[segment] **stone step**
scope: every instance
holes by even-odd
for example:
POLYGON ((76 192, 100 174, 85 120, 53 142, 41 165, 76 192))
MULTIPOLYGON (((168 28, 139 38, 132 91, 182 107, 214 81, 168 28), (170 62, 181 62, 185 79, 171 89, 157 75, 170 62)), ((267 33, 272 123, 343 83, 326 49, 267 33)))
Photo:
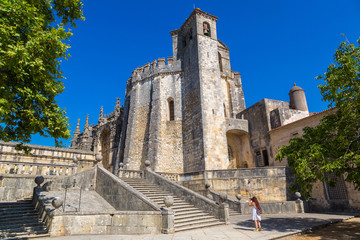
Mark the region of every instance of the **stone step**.
POLYGON ((143 190, 141 190, 135 189, 142 193, 147 195, 150 194, 166 195, 172 195, 168 193, 163 191, 153 191, 149 190, 151 191, 143 190))
POLYGON ((201 213, 205 213, 204 212, 198 209, 190 211, 176 211, 175 213, 175 217, 177 216, 181 216, 189 214, 201 213))
MULTIPOLYGON (((171 209, 176 212, 186 211, 190 210, 199 209, 197 208, 192 205, 188 204, 186 205, 175 205, 171 206, 171 209)), ((165 204, 158 204, 161 205, 162 207, 166 207, 165 204)))
POLYGON ((208 224, 219 223, 219 221, 217 219, 213 218, 211 219, 202 219, 198 220, 196 219, 192 220, 184 221, 180 223, 175 223, 174 226, 176 228, 180 228, 182 227, 195 225, 208 224))
POLYGON ((165 196, 169 196, 169 194, 162 194, 151 193, 147 194, 143 194, 146 195, 148 197, 160 197, 164 198, 165 196))
POLYGON ((8 215, 0 215, 0 223, 10 221, 14 219, 21 219, 30 217, 34 217, 38 218, 38 216, 37 212, 33 212, 35 213, 20 213, 8 215))
POLYGON ((211 227, 221 225, 225 223, 221 222, 217 221, 218 222, 210 223, 204 223, 192 225, 190 225, 179 227, 175 227, 175 232, 186 231, 186 230, 190 230, 194 229, 199 228, 211 227))
POLYGON ((17 200, 17 202, 32 202, 32 197, 25 197, 22 199, 17 200))
POLYGON ((8 218, 4 219, 4 221, 0 221, 0 228, 1 230, 2 226, 5 226, 13 224, 22 224, 38 222, 39 220, 37 215, 33 215, 35 216, 29 216, 23 217, 14 218, 16 217, 8 218))
MULTIPOLYGON (((159 199, 150 198, 151 200, 157 203, 163 203, 164 199, 165 198, 157 198, 159 199)), ((174 204, 183 203, 184 201, 180 199, 174 199, 174 204)))
POLYGON ((137 189, 146 190, 153 190, 164 191, 160 188, 155 186, 151 186, 137 185, 139 186, 130 184, 133 188, 137 189))
POLYGON ((136 186, 156 186, 156 185, 142 181, 136 180, 120 179, 123 181, 129 184, 136 186))
MULTIPOLYGON (((172 205, 171 208, 171 209, 175 210, 178 209, 190 207, 194 207, 194 206, 187 203, 174 203, 173 207, 172 205)), ((164 203, 162 201, 161 203, 157 203, 158 205, 162 207, 166 207, 164 203)))
POLYGON ((3 207, 11 207, 15 206, 13 207, 22 206, 32 206, 32 202, 31 201, 29 202, 0 202, 0 208, 3 207))
POLYGON ((3 217, 11 215, 27 214, 35 214, 37 213, 36 210, 32 209, 33 210, 18 210, 3 212, 0 214, 0 220, 1 218, 2 217, 3 217))
POLYGON ((23 224, 17 224, 5 226, 4 229, 1 225, 0 230, 0 234, 2 234, 14 232, 22 232, 26 231, 27 232, 31 231, 44 230, 45 228, 44 224, 42 223, 37 222, 33 223, 29 223, 25 225, 23 224))
POLYGON ((193 206, 191 207, 186 207, 177 209, 173 209, 173 211, 176 213, 174 214, 179 213, 184 213, 192 211, 200 211, 199 209, 193 206))
MULTIPOLYGON (((173 197, 174 199, 174 204, 171 208, 174 212, 174 217, 175 231, 182 231, 195 228, 213 226, 223 224, 222 222, 207 213, 205 213, 191 204, 177 197, 173 197)), ((173 196, 173 194, 163 190, 158 186, 154 184, 150 184, 146 183, 143 179, 136 179, 138 180, 130 179, 123 179, 125 182, 140 192, 153 201, 161 207, 166 207, 163 201, 165 196, 173 196)))
POLYGON ((38 211, 36 211, 32 205, 32 200, 21 200, 23 201, 12 202, 0 203, 0 239, 26 239, 40 237, 49 236, 48 231, 43 223, 39 221, 38 215, 38 211))
POLYGON ((47 235, 48 236, 49 236, 48 231, 45 229, 41 230, 35 231, 27 231, 15 232, 0 234, 0 239, 7 239, 7 240, 12 238, 15 239, 23 238, 24 239, 30 239, 30 236, 42 237, 47 235))
POLYGON ((132 187, 137 189, 148 190, 148 189, 151 190, 157 190, 160 188, 157 186, 148 186, 140 185, 138 186, 132 185, 132 187))
MULTIPOLYGON (((163 200, 164 198, 163 197, 149 196, 147 197, 153 200, 163 200)), ((185 201, 183 199, 176 197, 173 196, 174 201, 185 201)))
POLYGON ((212 216, 210 216, 207 214, 200 216, 191 216, 193 217, 186 216, 186 218, 182 218, 180 219, 176 218, 176 224, 187 223, 193 221, 198 221, 207 220, 205 221, 212 219, 213 221, 217 221, 219 220, 212 216))
POLYGON ((173 217, 177 220, 180 220, 186 218, 199 217, 206 216, 210 216, 206 213, 202 212, 196 212, 198 213, 182 214, 177 214, 173 217))
POLYGON ((235 210, 231 209, 229 209, 229 215, 232 216, 241 215, 241 213, 235 210))
POLYGON ((50 237, 50 234, 48 233, 43 233, 39 234, 31 234, 21 237, 22 236, 16 237, 10 237, 4 239, 6 240, 28 240, 36 238, 39 238, 50 237))
POLYGON ((31 206, 25 206, 9 207, 0 207, 0 214, 2 214, 4 212, 15 211, 19 211, 34 210, 34 208, 31 204, 31 206))

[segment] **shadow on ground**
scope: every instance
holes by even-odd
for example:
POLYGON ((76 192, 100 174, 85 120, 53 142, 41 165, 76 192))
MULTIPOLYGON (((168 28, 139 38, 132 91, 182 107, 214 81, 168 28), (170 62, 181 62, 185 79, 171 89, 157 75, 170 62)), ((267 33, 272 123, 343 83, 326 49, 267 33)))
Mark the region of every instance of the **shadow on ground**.
MULTIPOLYGON (((311 228, 332 222, 337 222, 340 220, 335 218, 333 219, 328 219, 324 220, 324 219, 311 218, 293 217, 289 218, 279 217, 273 217, 269 218, 266 218, 261 221, 262 228, 266 231, 287 232, 293 232, 299 230, 303 230, 311 228)), ((254 228, 254 223, 251 219, 246 221, 241 221, 236 223, 235 229, 242 230, 248 230, 254 228)))

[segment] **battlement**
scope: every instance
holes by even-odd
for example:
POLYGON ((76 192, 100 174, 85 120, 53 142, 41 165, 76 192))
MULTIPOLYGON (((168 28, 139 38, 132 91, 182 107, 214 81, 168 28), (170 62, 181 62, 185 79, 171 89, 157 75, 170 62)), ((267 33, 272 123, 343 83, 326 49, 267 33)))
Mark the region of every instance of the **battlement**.
POLYGON ((167 57, 167 63, 165 58, 159 58, 158 60, 154 60, 150 63, 147 63, 143 66, 141 66, 135 69, 132 73, 131 78, 131 82, 137 82, 155 75, 163 73, 168 73, 181 71, 181 66, 180 61, 175 61, 173 57, 167 57))

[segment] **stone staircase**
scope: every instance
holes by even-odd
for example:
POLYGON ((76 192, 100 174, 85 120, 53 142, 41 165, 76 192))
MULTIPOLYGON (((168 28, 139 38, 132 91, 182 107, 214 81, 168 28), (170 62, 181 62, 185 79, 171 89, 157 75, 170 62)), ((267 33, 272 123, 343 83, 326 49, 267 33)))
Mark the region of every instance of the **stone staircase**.
POLYGON ((39 221, 38 216, 38 212, 35 210, 31 200, 22 200, 15 202, 0 202, 0 239, 29 239, 33 238, 49 236, 48 231, 42 222, 39 221))
POLYGON ((230 208, 229 209, 229 216, 234 216, 241 215, 241 213, 234 209, 230 208))
POLYGON ((125 182, 146 196, 161 207, 165 207, 163 200, 165 196, 173 196, 174 200, 174 205, 170 208, 175 212, 174 217, 175 232, 183 231, 198 228, 209 227, 224 224, 224 222, 221 222, 213 216, 197 208, 191 204, 180 198, 175 196, 168 192, 161 189, 158 185, 147 182, 145 179, 137 178, 120 178, 125 182))

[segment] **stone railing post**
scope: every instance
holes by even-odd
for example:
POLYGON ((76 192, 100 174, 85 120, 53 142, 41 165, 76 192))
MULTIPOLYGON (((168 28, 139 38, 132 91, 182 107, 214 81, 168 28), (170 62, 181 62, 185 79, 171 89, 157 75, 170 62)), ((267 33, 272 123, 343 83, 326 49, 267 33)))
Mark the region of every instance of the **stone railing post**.
POLYGON ((225 224, 230 224, 229 213, 229 205, 226 203, 221 203, 219 206, 219 218, 220 220, 225 222, 225 224))
POLYGON ((301 198, 301 194, 299 192, 295 192, 295 195, 297 199, 295 202, 296 204, 296 212, 299 213, 304 213, 304 204, 302 200, 299 198, 301 198))
POLYGON ((205 184, 205 196, 210 199, 213 200, 214 200, 212 194, 211 195, 210 190, 211 184, 207 182, 205 184))
POLYGON ((174 212, 171 208, 171 207, 174 203, 174 200, 172 196, 168 196, 164 197, 164 203, 166 207, 162 211, 162 228, 161 232, 165 234, 175 233, 174 224, 174 212))
POLYGON ((227 195, 225 194, 220 194, 220 198, 219 213, 219 218, 220 220, 225 222, 225 224, 229 224, 230 223, 229 216, 229 206, 226 202, 227 198, 227 195))
POLYGON ((175 232, 174 225, 174 212, 170 209, 163 209, 162 212, 162 228, 161 232, 165 234, 170 234, 175 232))
POLYGON ((151 164, 149 160, 147 160, 144 162, 145 168, 143 172, 143 178, 146 179, 147 177, 147 172, 150 171, 151 171, 151 165, 150 167, 151 164))

